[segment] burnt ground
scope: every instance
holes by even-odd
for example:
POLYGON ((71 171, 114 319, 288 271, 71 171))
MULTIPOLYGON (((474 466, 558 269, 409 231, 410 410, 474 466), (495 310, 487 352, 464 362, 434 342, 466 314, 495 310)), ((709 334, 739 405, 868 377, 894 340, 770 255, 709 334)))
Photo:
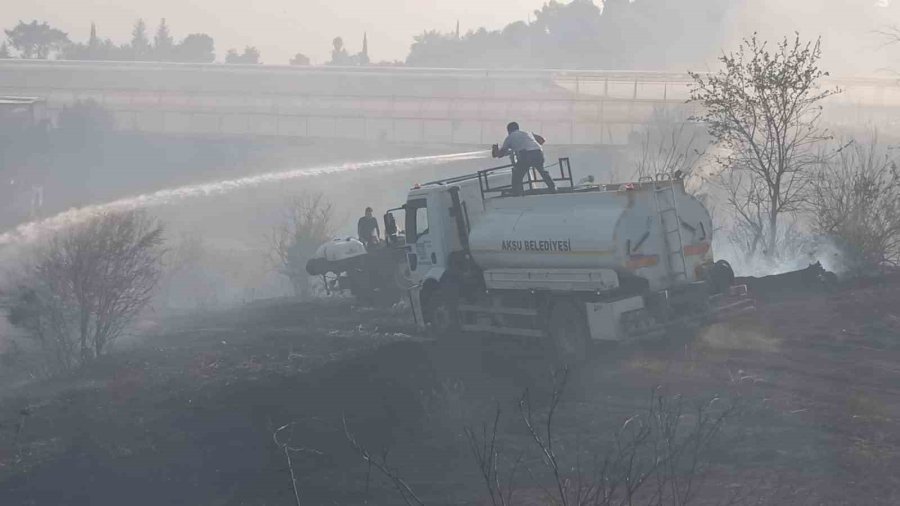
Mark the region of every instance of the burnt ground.
MULTIPOLYGON (((519 504, 549 504, 537 490, 546 483, 538 456, 530 449, 517 416, 516 402, 527 388, 540 408, 548 393, 550 367, 534 346, 504 340, 486 345, 471 337, 449 345, 421 338, 403 312, 353 308, 346 299, 310 303, 277 302, 174 321, 140 343, 119 350, 90 369, 59 379, 6 389, 0 403, 0 505, 295 505, 286 458, 272 440, 273 429, 292 422, 291 445, 317 451, 296 453, 292 461, 304 504, 403 504, 387 482, 374 474, 367 491, 367 467, 349 447, 340 425, 344 416, 361 443, 376 453, 389 448, 389 460, 426 504, 485 504, 485 495, 462 429, 492 419, 496 405, 503 411, 500 428, 507 452, 520 454, 533 475, 523 475, 519 504)), ((900 281, 761 302, 757 313, 688 334, 602 349, 572 373, 556 422, 558 450, 563 455, 594 433, 607 433, 644 407, 655 387, 690 404, 715 396, 743 406, 726 424, 717 444, 708 454, 710 465, 698 504, 714 504, 735 494, 752 504, 900 504, 900 301, 900 281)))

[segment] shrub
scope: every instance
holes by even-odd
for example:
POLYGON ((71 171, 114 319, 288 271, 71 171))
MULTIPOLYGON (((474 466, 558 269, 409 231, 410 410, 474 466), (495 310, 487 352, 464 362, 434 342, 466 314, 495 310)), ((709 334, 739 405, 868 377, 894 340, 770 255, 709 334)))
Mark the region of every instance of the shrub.
POLYGON ((77 101, 71 106, 65 107, 60 111, 57 122, 57 126, 60 131, 73 136, 78 135, 85 136, 101 134, 114 129, 115 123, 113 115, 100 104, 92 99, 77 101))
POLYGON ((163 226, 139 210, 120 213, 104 213, 57 234, 35 252, 32 265, 24 270, 20 283, 4 298, 9 322, 25 331, 42 346, 53 369, 63 370, 87 363, 103 354, 109 344, 119 336, 148 303, 160 277, 163 240, 163 226))
POLYGON ((274 229, 271 239, 274 262, 279 273, 287 277, 291 284, 295 295, 299 297, 306 297, 310 295, 309 276, 306 270, 306 263, 320 245, 329 239, 333 231, 334 205, 321 193, 303 195, 290 202, 287 208, 284 221, 274 229))
POLYGON ((837 155, 823 161, 819 175, 812 182, 813 192, 810 200, 813 224, 816 232, 832 237, 842 252, 848 269, 857 272, 877 270, 900 263, 900 170, 886 147, 880 144, 876 134, 869 143, 851 143, 839 151, 837 155))

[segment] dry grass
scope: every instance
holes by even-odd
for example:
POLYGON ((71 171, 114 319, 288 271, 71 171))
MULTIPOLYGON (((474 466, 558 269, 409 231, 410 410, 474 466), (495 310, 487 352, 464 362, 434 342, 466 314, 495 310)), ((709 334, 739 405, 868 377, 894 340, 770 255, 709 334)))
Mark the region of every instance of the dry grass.
POLYGON ((846 408, 849 416, 860 421, 881 422, 892 422, 890 408, 881 400, 877 399, 862 392, 858 392, 848 398, 846 408))
POLYGON ((745 324, 727 323, 718 323, 710 326, 701 331, 698 340, 699 348, 703 350, 724 351, 749 351, 767 353, 777 353, 780 348, 780 340, 759 327, 745 324))

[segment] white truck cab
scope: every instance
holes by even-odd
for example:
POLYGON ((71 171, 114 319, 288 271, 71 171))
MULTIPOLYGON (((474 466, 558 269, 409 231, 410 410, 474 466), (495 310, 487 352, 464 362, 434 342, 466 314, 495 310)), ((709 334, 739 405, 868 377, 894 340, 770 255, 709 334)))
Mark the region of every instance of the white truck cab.
POLYGON ((413 280, 419 285, 430 279, 439 281, 446 270, 446 261, 449 255, 452 236, 449 232, 455 229, 455 223, 450 223, 449 209, 451 208, 448 188, 430 185, 410 191, 406 205, 406 227, 405 227, 409 265, 413 280))

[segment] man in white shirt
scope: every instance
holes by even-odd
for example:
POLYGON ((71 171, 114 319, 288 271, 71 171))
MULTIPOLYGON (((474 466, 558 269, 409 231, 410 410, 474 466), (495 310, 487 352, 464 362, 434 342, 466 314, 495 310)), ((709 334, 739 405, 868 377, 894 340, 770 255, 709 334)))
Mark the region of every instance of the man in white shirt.
POLYGON ((536 169, 550 191, 555 191, 555 185, 550 174, 543 168, 544 160, 542 145, 545 141, 541 136, 520 130, 517 122, 512 122, 507 125, 508 135, 501 146, 493 145, 492 155, 497 158, 512 154, 516 155, 512 172, 511 189, 512 195, 521 195, 523 191, 523 179, 530 169, 536 169))

